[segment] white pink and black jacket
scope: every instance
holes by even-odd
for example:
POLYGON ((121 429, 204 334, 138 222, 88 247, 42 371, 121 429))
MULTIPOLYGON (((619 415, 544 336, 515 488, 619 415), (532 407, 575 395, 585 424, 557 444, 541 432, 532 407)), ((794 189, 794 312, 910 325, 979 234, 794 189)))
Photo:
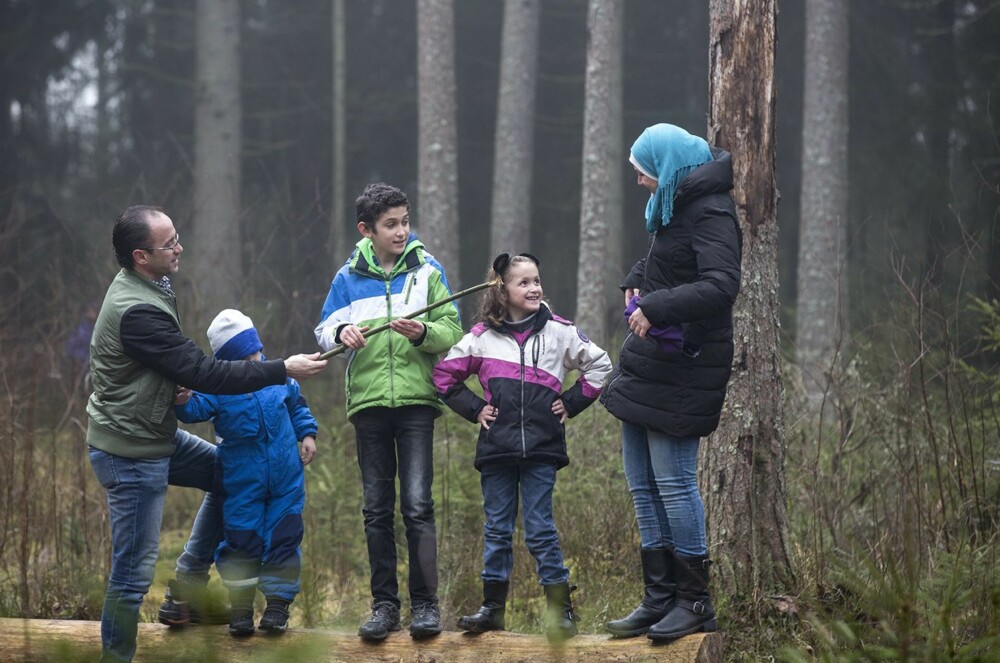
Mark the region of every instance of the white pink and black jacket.
POLYGON ((529 329, 519 332, 479 323, 454 346, 434 370, 435 386, 446 404, 469 421, 476 422, 480 410, 488 404, 495 406, 500 413, 489 429, 480 429, 475 464, 478 470, 486 463, 549 462, 561 468, 569 463, 563 425, 550 409, 554 401, 561 398, 570 417, 577 415, 597 399, 612 366, 607 352, 592 342, 570 322, 554 315, 543 304, 529 329), (477 375, 484 391, 485 400, 468 388, 463 382, 473 374, 477 375), (564 378, 569 370, 578 370, 581 374, 572 387, 561 393, 564 378))

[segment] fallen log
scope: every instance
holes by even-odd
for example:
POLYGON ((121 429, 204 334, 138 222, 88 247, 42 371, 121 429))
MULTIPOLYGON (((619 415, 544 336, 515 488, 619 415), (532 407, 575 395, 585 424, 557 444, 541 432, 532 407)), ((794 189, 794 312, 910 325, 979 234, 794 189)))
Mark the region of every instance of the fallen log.
MULTIPOLYGON (((405 632, 393 633, 382 643, 372 644, 360 640, 353 632, 293 628, 281 636, 256 635, 245 639, 232 639, 226 626, 209 626, 171 629, 159 624, 139 624, 137 663, 176 661, 214 661, 220 663, 238 663, 247 661, 384 663, 406 661, 425 663, 507 663, 620 662, 717 663, 722 661, 722 637, 719 633, 693 635, 662 645, 656 645, 644 637, 617 639, 600 635, 580 635, 558 646, 549 644, 543 636, 498 632, 475 635, 447 631, 434 638, 415 641, 405 632)), ((0 650, 3 660, 21 663, 97 660, 100 648, 100 623, 91 621, 0 619, 0 650)))

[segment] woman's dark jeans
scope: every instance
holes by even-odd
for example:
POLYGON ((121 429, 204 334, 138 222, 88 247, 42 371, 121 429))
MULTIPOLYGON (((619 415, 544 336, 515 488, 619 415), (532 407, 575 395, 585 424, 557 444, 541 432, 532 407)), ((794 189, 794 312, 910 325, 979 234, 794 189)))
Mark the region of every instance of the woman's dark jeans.
POLYGON ((354 415, 352 422, 355 427, 358 459, 362 477, 364 500, 363 512, 371 575, 371 590, 374 604, 387 602, 400 606, 396 573, 397 558, 394 535, 395 481, 398 472, 400 487, 400 508, 406 533, 409 561, 409 590, 411 605, 437 603, 438 576, 434 506, 431 490, 433 479, 433 424, 438 411, 429 406, 405 406, 396 408, 378 407, 364 409, 354 415))

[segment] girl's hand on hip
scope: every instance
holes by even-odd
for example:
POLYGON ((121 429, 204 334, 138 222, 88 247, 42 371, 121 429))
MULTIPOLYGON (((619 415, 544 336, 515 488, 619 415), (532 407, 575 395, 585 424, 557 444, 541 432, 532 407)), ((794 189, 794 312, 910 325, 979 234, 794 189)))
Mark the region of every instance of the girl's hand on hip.
POLYGON ((484 429, 489 430, 490 426, 496 419, 499 413, 497 408, 493 405, 487 404, 480 411, 477 416, 477 421, 484 429))
POLYGON ((568 413, 565 406, 564 402, 560 399, 556 399, 553 403, 551 409, 554 415, 560 419, 560 423, 564 423, 568 417, 568 413))

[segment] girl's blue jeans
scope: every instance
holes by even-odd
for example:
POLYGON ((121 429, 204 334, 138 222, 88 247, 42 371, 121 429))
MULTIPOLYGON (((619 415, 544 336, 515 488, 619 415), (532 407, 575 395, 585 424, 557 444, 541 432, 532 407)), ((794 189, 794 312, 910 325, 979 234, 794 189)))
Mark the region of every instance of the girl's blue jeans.
POLYGON ((513 565, 513 537, 518 508, 519 493, 523 512, 522 519, 526 546, 536 561, 536 569, 541 585, 561 584, 568 580, 569 572, 564 564, 552 510, 552 497, 557 469, 555 465, 546 463, 522 463, 518 464, 486 464, 481 471, 481 482, 484 504, 484 568, 481 576, 484 582, 505 582, 509 580, 513 565))
POLYGON ((622 422, 622 445, 624 470, 634 504, 642 548, 658 548, 673 547, 678 554, 688 556, 702 556, 707 554, 704 509, 697 483, 697 458, 699 442, 698 437, 678 438, 663 434, 638 425, 622 422))

